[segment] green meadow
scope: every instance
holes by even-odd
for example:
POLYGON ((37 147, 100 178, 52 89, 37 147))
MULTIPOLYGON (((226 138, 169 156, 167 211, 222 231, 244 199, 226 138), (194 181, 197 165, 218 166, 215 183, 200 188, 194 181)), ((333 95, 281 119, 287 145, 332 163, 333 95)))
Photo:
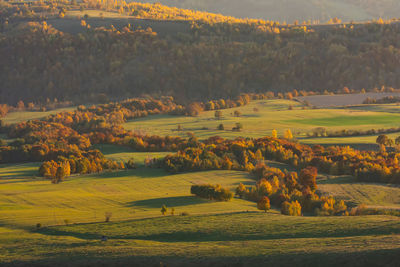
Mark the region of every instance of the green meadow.
MULTIPOLYGON (((184 174, 170 175, 159 169, 140 168, 135 170, 111 172, 91 175, 75 176, 70 177, 60 184, 53 184, 48 180, 37 177, 26 177, 15 175, 16 171, 10 170, 10 176, 1 173, 2 177, 0 181, 0 225, 5 225, 27 227, 33 227, 38 223, 45 225, 52 225, 63 224, 65 220, 75 223, 104 221, 106 212, 112 212, 112 220, 121 220, 159 216, 161 215, 160 209, 164 204, 170 207, 174 207, 177 214, 184 212, 191 214, 218 213, 238 211, 256 210, 254 203, 238 199, 230 202, 213 202, 197 198, 190 195, 190 188, 192 184, 205 183, 220 184, 233 190, 241 182, 249 185, 254 183, 249 174, 241 172, 227 171, 214 171, 184 174)), ((29 167, 20 165, 21 173, 29 167)))
POLYGON ((271 266, 334 266, 338 264, 346 266, 369 266, 374 265, 395 266, 399 259, 400 243, 400 219, 396 217, 382 216, 354 217, 288 217, 272 212, 241 212, 237 213, 210 215, 172 216, 117 222, 58 226, 36 230, 0 228, 0 239, 1 247, 0 259, 3 263, 23 264, 29 262, 30 266, 72 265, 77 266, 97 265, 106 266, 114 265, 165 266, 246 266, 251 263, 257 266, 273 265, 271 266), (109 240, 101 241, 101 236, 106 236, 109 240))
MULTIPOLYGON (((222 110, 223 117, 219 119, 215 118, 214 111, 206 111, 196 117, 163 115, 155 115, 127 122, 123 127, 140 133, 186 137, 188 132, 193 132, 199 139, 205 139, 216 135, 227 138, 244 137, 257 137, 270 136, 273 129, 278 130, 278 135, 282 136, 286 130, 290 129, 295 137, 301 142, 312 144, 316 143, 329 144, 354 144, 359 143, 374 144, 377 136, 346 137, 334 138, 308 138, 306 134, 318 127, 324 127, 329 131, 354 130, 385 129, 396 127, 400 127, 400 109, 393 108, 393 104, 386 108, 382 107, 378 108, 374 105, 366 105, 361 108, 356 107, 315 109, 305 108, 300 102, 288 100, 257 100, 246 106, 222 110), (231 131, 237 122, 243 124, 243 130, 239 132, 231 131), (236 109, 241 113, 240 117, 233 116, 236 109), (225 130, 216 130, 220 124, 224 125, 225 130), (181 125, 182 130, 178 131, 177 125, 181 125), (289 107, 294 107, 290 111, 289 107)), ((395 133, 389 136, 396 137, 400 135, 395 133)))
MULTIPOLYGON (((275 207, 266 213, 258 211, 255 203, 235 198, 229 202, 215 202, 194 197, 190 193, 190 185, 204 183, 219 184, 234 191, 238 184, 254 185, 255 181, 249 173, 236 171, 213 171, 171 174, 159 169, 144 168, 145 158, 163 158, 170 152, 138 152, 129 148, 112 145, 95 145, 108 158, 119 161, 135 160, 137 169, 69 177, 59 185, 37 176, 40 163, 10 164, 0 164, 0 265, 61 266, 114 265, 165 266, 245 266, 250 265, 311 266, 358 266, 375 265, 396 266, 400 260, 400 216, 313 217, 309 216, 295 217, 282 216, 275 207), (163 217, 160 211, 162 204, 168 207, 168 214, 163 217), (111 214, 110 222, 105 222, 106 213, 111 214), (107 236, 108 241, 101 241, 101 236, 107 236)), ((203 113, 196 117, 158 115, 127 122, 124 126, 139 133, 150 134, 187 136, 187 132, 193 132, 201 139, 217 135, 229 138, 240 136, 259 137, 270 135, 273 129, 277 129, 280 136, 286 129, 291 129, 300 142, 336 144, 374 144, 376 136, 336 138, 306 138, 305 133, 322 125, 329 130, 385 128, 397 127, 400 116, 396 105, 371 105, 340 108, 304 109, 301 103, 288 100, 260 100, 243 107, 223 110, 223 118, 215 119, 213 111, 203 113), (238 121, 245 127, 241 132, 229 131, 238 121), (221 122, 226 127, 224 131, 215 130, 221 122), (233 117, 234 110, 242 112, 240 117, 233 117), (178 123, 182 126, 183 131, 177 131, 178 123)), ((318 178, 318 190, 324 195, 332 195, 347 202, 351 206, 365 204, 369 207, 400 210, 400 187, 391 185, 358 183, 350 176, 337 177, 320 174, 318 178)), ((8 123, 43 117, 49 114, 27 112, 9 113, 5 119, 8 123)), ((288 165, 268 161, 270 166, 293 171, 288 165)))
POLYGON ((400 186, 396 185, 379 184, 369 183, 363 183, 355 182, 353 177, 349 176, 329 177, 331 176, 322 176, 323 178, 318 181, 318 189, 321 193, 334 196, 345 201, 350 205, 357 205, 364 204, 372 208, 383 208, 400 210, 400 186))
POLYGON ((0 119, 6 123, 6 124, 10 124, 17 123, 29 120, 38 119, 40 119, 48 116, 51 115, 66 111, 72 111, 76 109, 75 107, 67 107, 69 108, 64 108, 56 109, 44 112, 38 111, 21 111, 11 112, 9 113, 4 117, 0 119))

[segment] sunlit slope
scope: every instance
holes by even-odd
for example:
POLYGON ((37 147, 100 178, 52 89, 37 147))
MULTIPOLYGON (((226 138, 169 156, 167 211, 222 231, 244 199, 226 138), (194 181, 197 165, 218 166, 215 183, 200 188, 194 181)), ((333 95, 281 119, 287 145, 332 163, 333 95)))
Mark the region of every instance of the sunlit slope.
MULTIPOLYGON (((255 203, 237 199, 230 202, 213 202, 196 198, 190 194, 190 186, 197 183, 218 183, 233 190, 241 182, 248 184, 255 183, 247 173, 231 171, 213 171, 173 175, 169 175, 162 170, 141 168, 136 170, 125 171, 70 177, 60 184, 53 184, 48 180, 30 177, 20 178, 15 167, 0 165, 0 173, 4 178, 0 179, 0 224, 11 226, 34 226, 38 223, 45 225, 63 224, 65 220, 74 223, 105 221, 105 212, 112 212, 112 220, 123 220, 156 216, 161 216, 160 208, 164 204, 175 209, 175 213, 187 212, 191 214, 218 213, 251 210, 256 210, 255 203)), ((28 165, 19 165, 22 174, 24 170, 32 168, 28 165)))
MULTIPOLYGON (((127 129, 149 134, 180 136, 187 136, 187 132, 193 132, 198 137, 202 139, 217 135, 222 137, 231 138, 240 136, 247 137, 257 137, 270 136, 273 129, 278 130, 278 135, 282 136, 286 130, 290 129, 298 140, 305 143, 342 144, 375 143, 376 136, 325 138, 306 138, 307 133, 318 127, 325 127, 328 131, 353 130, 385 129, 400 126, 400 113, 394 112, 392 106, 388 106, 387 112, 383 106, 378 111, 375 106, 365 106, 361 109, 353 108, 347 108, 303 109, 303 105, 295 101, 285 100, 261 100, 252 102, 248 105, 242 107, 222 110, 223 117, 219 119, 214 117, 214 111, 205 112, 196 117, 164 115, 150 116, 128 122, 123 126, 127 129), (243 124, 243 130, 237 133, 231 130, 238 123, 243 124), (240 118, 233 115, 236 110, 241 112, 240 118), (224 130, 216 130, 220 124, 224 124, 224 130), (182 130, 178 131, 178 125, 182 126, 182 130)), ((390 134, 391 138, 400 134, 390 134)))
POLYGON ((266 265, 277 266, 356 266, 396 266, 399 261, 400 241, 400 221, 399 217, 379 216, 349 217, 291 217, 272 213, 254 212, 236 214, 192 216, 185 217, 177 216, 113 223, 86 224, 55 227, 30 232, 21 230, 11 230, 7 228, 0 228, 0 261, 4 263, 24 263, 29 262, 31 266, 55 265, 59 266, 118 265, 159 266, 163 264, 170 266, 242 266, 246 265, 262 266, 266 265), (105 242, 101 241, 101 235, 105 235, 110 239, 105 242))
POLYGON ((212 12, 244 18, 259 18, 280 21, 292 22, 295 20, 319 20, 324 23, 334 16, 348 21, 353 20, 365 20, 382 17, 397 17, 400 10, 400 4, 395 0, 385 0, 381 1, 367 0, 283 0, 279 1, 275 0, 247 0, 243 1, 237 0, 162 0, 158 1, 152 0, 140 0, 137 2, 159 2, 166 5, 212 12))

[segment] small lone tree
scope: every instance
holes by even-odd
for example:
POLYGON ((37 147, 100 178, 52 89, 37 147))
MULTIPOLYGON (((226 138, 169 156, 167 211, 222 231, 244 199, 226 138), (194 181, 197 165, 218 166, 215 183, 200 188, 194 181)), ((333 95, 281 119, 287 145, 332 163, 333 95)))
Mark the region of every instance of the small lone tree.
POLYGON ((162 216, 163 214, 165 216, 168 211, 168 209, 165 204, 164 204, 161 209, 162 216))
POLYGON ((271 135, 273 138, 277 138, 278 137, 277 130, 275 129, 273 129, 271 135))
POLYGON ((266 212, 270 209, 270 201, 268 197, 264 196, 261 200, 259 200, 257 204, 257 208, 260 210, 262 210, 266 212))
POLYGON ((225 129, 224 125, 223 124, 219 124, 218 129, 218 130, 222 130, 221 131, 225 129))
POLYGON ((385 147, 389 145, 392 145, 393 143, 393 142, 387 135, 381 134, 383 135, 379 135, 376 140, 376 143, 380 145, 382 151, 385 151, 385 147))
POLYGON ((126 164, 125 162, 125 167, 128 169, 135 169, 136 167, 135 163, 133 158, 131 158, 131 160, 130 158, 126 164))
POLYGON ((243 129, 243 125, 241 123, 237 123, 236 122, 235 127, 232 128, 233 131, 241 131, 243 129))
POLYGON ((235 118, 236 117, 240 117, 241 116, 241 112, 239 110, 235 110, 234 113, 235 118))
POLYGON ((171 208, 171 215, 174 216, 175 214, 175 209, 173 208, 171 208))
POLYGON ((216 110, 214 115, 216 119, 219 119, 223 117, 223 114, 221 110, 216 110))
POLYGON ((293 135, 290 129, 286 130, 284 134, 284 138, 289 140, 293 139, 293 135))
POLYGON ((109 222, 112 216, 112 212, 105 212, 105 222, 109 222))

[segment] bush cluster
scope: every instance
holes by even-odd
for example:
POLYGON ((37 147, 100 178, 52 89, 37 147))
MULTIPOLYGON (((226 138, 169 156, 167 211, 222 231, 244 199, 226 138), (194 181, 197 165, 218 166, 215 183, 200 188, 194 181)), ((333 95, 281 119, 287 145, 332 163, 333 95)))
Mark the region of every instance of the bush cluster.
POLYGON ((191 186, 191 194, 193 194, 199 197, 212 200, 221 201, 230 201, 233 197, 233 193, 231 192, 227 189, 223 188, 219 185, 204 184, 202 185, 195 185, 191 186))

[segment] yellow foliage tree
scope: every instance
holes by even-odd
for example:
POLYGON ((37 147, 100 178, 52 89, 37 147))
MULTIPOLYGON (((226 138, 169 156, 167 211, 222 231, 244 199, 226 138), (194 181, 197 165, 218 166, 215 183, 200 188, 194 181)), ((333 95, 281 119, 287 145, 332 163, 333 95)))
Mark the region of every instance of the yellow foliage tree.
POLYGON ((278 136, 277 131, 278 130, 274 129, 272 131, 272 136, 273 138, 277 138, 278 136))
POLYGON ((290 129, 289 129, 287 130, 286 130, 284 134, 284 138, 289 140, 292 139, 293 139, 293 135, 290 129))

